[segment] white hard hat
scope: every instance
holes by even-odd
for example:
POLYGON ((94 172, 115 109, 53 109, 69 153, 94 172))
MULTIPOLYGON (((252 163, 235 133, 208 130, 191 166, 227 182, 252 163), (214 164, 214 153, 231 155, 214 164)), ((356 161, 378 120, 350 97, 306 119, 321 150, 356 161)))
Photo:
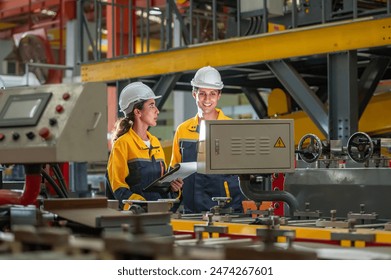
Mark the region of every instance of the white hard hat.
POLYGON ((196 73, 194 77, 191 82, 192 87, 204 88, 217 89, 221 90, 224 86, 224 85, 221 79, 220 73, 214 68, 210 66, 206 66, 199 69, 196 73))
POLYGON ((139 102, 144 100, 155 99, 162 97, 160 96, 156 96, 150 87, 141 82, 133 82, 128 85, 121 91, 119 99, 119 106, 121 111, 126 115, 132 112, 133 108, 134 105, 139 102))

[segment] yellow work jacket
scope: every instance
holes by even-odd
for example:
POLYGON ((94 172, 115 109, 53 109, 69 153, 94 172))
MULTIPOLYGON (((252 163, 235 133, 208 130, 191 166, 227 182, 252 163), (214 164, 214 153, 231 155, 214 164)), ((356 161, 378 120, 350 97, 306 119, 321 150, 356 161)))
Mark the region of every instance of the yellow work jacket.
MULTIPOLYGON (((166 168, 164 152, 160 142, 157 138, 148 132, 147 133, 151 145, 150 149, 143 141, 131 128, 128 132, 118 138, 114 143, 109 157, 107 169, 107 176, 115 198, 119 200, 121 206, 124 207, 121 200, 142 200, 155 201, 161 198, 167 198, 156 192, 144 192, 143 189, 151 183, 162 176, 166 172, 166 168)), ((128 209, 127 204, 124 209, 128 209)))

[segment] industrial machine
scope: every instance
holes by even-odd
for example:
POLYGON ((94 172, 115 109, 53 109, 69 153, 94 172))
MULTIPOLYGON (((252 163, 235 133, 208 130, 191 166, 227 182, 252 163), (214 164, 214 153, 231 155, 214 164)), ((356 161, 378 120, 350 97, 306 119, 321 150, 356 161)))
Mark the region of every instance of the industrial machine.
POLYGON ((379 138, 373 139, 364 132, 355 132, 349 139, 346 146, 342 146, 340 141, 320 141, 315 134, 308 134, 302 137, 298 146, 299 159, 295 173, 286 174, 285 181, 285 190, 293 194, 297 199, 300 205, 310 205, 313 209, 330 216, 330 211, 334 212, 332 216, 345 217, 353 212, 360 213, 373 214, 371 219, 387 220, 391 215, 389 207, 388 193, 391 179, 390 158, 390 138, 379 138))
POLYGON ((205 174, 267 174, 281 172, 294 172, 294 163, 293 120, 210 120, 201 122, 197 164, 197 172, 205 174))
POLYGON ((371 139, 366 133, 356 132, 350 138, 345 148, 340 141, 321 142, 316 135, 310 134, 303 136, 295 152, 290 144, 293 131, 285 127, 292 123, 274 122, 270 120, 263 120, 263 126, 255 122, 246 124, 246 128, 241 129, 239 121, 223 123, 205 122, 205 135, 200 136, 200 166, 199 171, 212 174, 217 172, 241 174, 241 189, 247 197, 259 203, 269 200, 277 199, 286 202, 290 211, 286 211, 284 216, 275 216, 273 208, 266 211, 248 211, 252 216, 220 219, 215 215, 207 214, 204 218, 207 222, 200 226, 197 221, 190 223, 188 217, 172 221, 174 228, 179 232, 196 232, 200 231, 238 238, 252 238, 263 241, 262 245, 246 245, 227 247, 223 250, 226 258, 261 259, 265 258, 280 259, 299 258, 364 259, 370 258, 379 259, 390 259, 391 247, 389 200, 387 194, 389 190, 390 172, 389 139, 371 139), (276 172, 284 172, 284 191, 273 190, 275 194, 256 184, 242 175, 269 173, 268 167, 274 167, 276 172), (283 155, 279 155, 277 160, 262 151, 284 146, 283 155), (298 156, 294 164, 290 164, 294 151, 298 156), (269 144, 259 146, 261 142, 269 144), (283 162, 286 169, 280 167, 283 162), (270 160, 264 164, 263 159, 270 160), (251 167, 258 168, 251 171, 251 167), (257 139, 268 140, 264 142, 257 139))
POLYGON ((17 88, 2 90, 0 94, 0 145, 1 149, 0 160, 1 164, 17 164, 63 162, 68 161, 98 161, 107 159, 107 137, 101 137, 106 135, 107 113, 105 97, 106 97, 105 85, 97 83, 89 84, 67 84, 17 88))
POLYGON ((241 188, 246 197, 256 203, 257 209, 245 209, 244 213, 234 214, 218 210, 226 198, 214 198, 216 205, 213 210, 197 214, 169 213, 172 200, 152 202, 142 211, 118 211, 118 204, 104 197, 86 198, 40 198, 38 190, 42 178, 41 167, 42 163, 69 160, 96 160, 106 156, 99 152, 107 143, 100 124, 104 114, 104 102, 92 99, 99 99, 101 86, 89 84, 4 91, 1 98, 0 123, 4 135, 1 150, 1 163, 23 163, 26 167, 26 187, 22 195, 8 192, 0 192, 1 203, 0 236, 0 258, 91 259, 391 259, 391 225, 387 219, 390 215, 385 206, 387 198, 380 202, 380 192, 386 192, 389 167, 385 163, 390 159, 382 151, 388 151, 387 139, 374 140, 364 133, 353 134, 347 147, 320 142, 315 135, 306 135, 298 148, 294 147, 293 120, 247 120, 203 121, 200 131, 199 151, 197 171, 208 174, 239 174, 241 188), (276 215, 273 208, 262 209, 258 207, 267 201, 281 201, 285 206, 285 216, 276 215), (76 144, 71 137, 76 130, 85 151, 65 153, 64 149, 71 148, 69 142, 76 144), (285 175, 285 190, 271 189, 271 183, 277 172, 285 175), (378 176, 378 182, 385 180, 382 185, 371 185, 362 177, 369 176, 378 176), (344 173, 354 168, 364 176, 355 179, 344 173), (340 199, 338 191, 328 198, 328 192, 338 188, 347 189, 340 199), (329 174, 329 181, 335 180, 333 185, 318 184, 325 181, 324 174, 329 174), (371 189, 359 198, 351 198, 362 189, 371 189), (372 205, 374 188, 379 206, 372 205), (102 140, 89 138, 89 133, 102 140), (86 147, 84 142, 89 142, 93 147, 86 147), (362 165, 350 168, 349 164, 362 165), (72 97, 75 102, 67 104, 72 97), (90 106, 94 101, 96 106, 90 106))
POLYGON ((247 198, 256 202, 269 201, 286 201, 293 212, 298 206, 293 196, 288 193, 283 191, 275 192, 271 187, 271 179, 273 173, 288 173, 294 171, 294 143, 293 120, 230 120, 218 121, 203 121, 201 125, 197 165, 198 172, 206 174, 240 174, 241 186, 242 191, 247 198), (259 183, 254 186, 251 182, 250 175, 254 176, 259 183))
MULTIPOLYGON (((26 173, 25 187, 22 194, 9 190, 0 190, 0 205, 11 203, 26 205, 34 204, 39 192, 41 181, 41 173, 47 179, 51 179, 43 169, 45 164, 54 164, 66 162, 82 162, 107 160, 107 121, 106 86, 101 83, 92 83, 88 84, 68 84, 22 87, 0 90, 0 163, 4 166, 17 164, 23 165, 26 173)), ((55 168, 57 180, 60 181, 57 191, 66 197, 59 170, 55 168)))

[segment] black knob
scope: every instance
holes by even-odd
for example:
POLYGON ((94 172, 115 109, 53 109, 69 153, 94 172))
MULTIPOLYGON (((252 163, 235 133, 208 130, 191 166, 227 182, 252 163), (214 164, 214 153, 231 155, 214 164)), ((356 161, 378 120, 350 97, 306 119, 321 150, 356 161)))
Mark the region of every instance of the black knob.
POLYGON ((50 126, 55 126, 57 123, 57 119, 53 118, 50 118, 49 121, 50 126))
POLYGON ((20 138, 20 134, 16 132, 15 131, 12 135, 12 139, 16 141, 17 140, 20 138))
POLYGON ((26 137, 31 140, 33 140, 35 138, 35 134, 34 133, 30 131, 31 132, 26 133, 26 137))

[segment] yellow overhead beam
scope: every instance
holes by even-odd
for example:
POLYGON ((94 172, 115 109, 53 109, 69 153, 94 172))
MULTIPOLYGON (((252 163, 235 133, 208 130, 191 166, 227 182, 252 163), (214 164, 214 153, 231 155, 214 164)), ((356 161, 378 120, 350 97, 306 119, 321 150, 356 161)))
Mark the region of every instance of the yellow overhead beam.
MULTIPOLYGON (((391 106, 391 92, 380 93, 372 97, 359 121, 358 131, 367 133, 372 137, 382 135, 390 134, 391 132, 390 110, 391 106)), ((317 135, 322 140, 327 140, 324 136, 304 111, 296 111, 291 113, 277 116, 275 117, 279 119, 294 119, 295 145, 299 143, 301 138, 305 135, 311 133, 317 135)))
POLYGON ((10 29, 16 26, 17 25, 13 23, 1 22, 0 23, 0 30, 10 29))
POLYGON ((81 70, 81 77, 83 82, 109 81, 157 75, 194 70, 207 65, 218 67, 237 65, 255 62, 267 61, 351 50, 384 46, 391 44, 391 17, 377 19, 370 17, 361 19, 319 25, 253 36, 242 37, 188 46, 184 48, 145 54, 82 65, 81 70))

